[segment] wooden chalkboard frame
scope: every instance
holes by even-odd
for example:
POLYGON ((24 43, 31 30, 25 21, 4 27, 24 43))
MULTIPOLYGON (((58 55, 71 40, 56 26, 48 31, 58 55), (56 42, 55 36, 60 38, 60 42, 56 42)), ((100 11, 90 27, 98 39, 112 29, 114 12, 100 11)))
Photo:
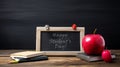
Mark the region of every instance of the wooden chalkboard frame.
POLYGON ((77 27, 77 29, 75 30, 72 29, 72 27, 49 27, 49 30, 45 30, 47 29, 44 27, 36 27, 36 51, 38 51, 45 52, 47 56, 48 55, 77 55, 75 54, 83 52, 82 45, 82 38, 84 37, 85 31, 85 27, 77 27), (73 31, 71 32, 76 31, 80 32, 80 50, 78 51, 43 51, 40 49, 41 45, 41 32, 43 31, 67 31, 65 32, 69 31, 73 31))

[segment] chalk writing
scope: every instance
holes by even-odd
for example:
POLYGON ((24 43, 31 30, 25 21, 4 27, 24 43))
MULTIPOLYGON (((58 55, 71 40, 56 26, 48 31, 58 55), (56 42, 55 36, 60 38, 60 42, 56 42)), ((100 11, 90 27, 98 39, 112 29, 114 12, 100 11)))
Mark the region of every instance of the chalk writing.
POLYGON ((55 43, 60 44, 67 44, 71 43, 71 40, 69 39, 63 39, 65 40, 61 39, 50 39, 49 42, 51 44, 57 44, 55 43))
POLYGON ((41 47, 40 45, 41 50, 46 51, 79 51, 80 49, 80 33, 75 31, 74 32, 70 31, 71 32, 65 31, 44 31, 46 32, 42 31, 41 34, 41 47))
POLYGON ((68 37, 68 34, 55 33, 53 33, 52 36, 53 38, 50 39, 49 42, 50 45, 55 45, 53 46, 57 49, 61 49, 64 50, 67 46, 67 45, 71 43, 71 41, 68 37))
POLYGON ((53 36, 54 37, 58 37, 63 38, 68 36, 68 34, 63 34, 53 33, 52 37, 53 36))

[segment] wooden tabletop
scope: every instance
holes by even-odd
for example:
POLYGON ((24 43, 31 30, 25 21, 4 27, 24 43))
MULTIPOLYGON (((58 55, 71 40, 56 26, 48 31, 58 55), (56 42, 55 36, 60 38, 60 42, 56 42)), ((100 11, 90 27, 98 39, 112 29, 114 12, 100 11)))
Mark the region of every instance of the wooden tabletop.
POLYGON ((0 67, 120 67, 120 50, 111 50, 113 54, 117 55, 116 56, 116 60, 115 58, 112 63, 107 63, 103 61, 91 62, 87 62, 83 60, 79 59, 81 58, 73 57, 57 57, 51 56, 53 57, 47 57, 50 59, 42 61, 27 62, 20 63, 14 64, 9 64, 9 61, 12 59, 9 57, 11 53, 23 51, 26 51, 24 50, 0 50, 0 67))

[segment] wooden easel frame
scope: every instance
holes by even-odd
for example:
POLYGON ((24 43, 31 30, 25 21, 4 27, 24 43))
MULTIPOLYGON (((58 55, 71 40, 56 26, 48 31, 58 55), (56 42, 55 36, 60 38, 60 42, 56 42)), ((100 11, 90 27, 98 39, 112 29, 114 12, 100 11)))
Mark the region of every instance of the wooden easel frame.
POLYGON ((45 30, 47 29, 44 27, 36 27, 36 51, 41 51, 46 53, 46 55, 76 55, 78 53, 83 52, 82 45, 82 39, 84 36, 85 32, 85 28, 83 27, 77 27, 76 30, 73 30, 72 27, 49 27, 49 30, 45 30), (41 45, 41 33, 42 31, 79 31, 80 33, 80 51, 43 51, 40 49, 41 45))

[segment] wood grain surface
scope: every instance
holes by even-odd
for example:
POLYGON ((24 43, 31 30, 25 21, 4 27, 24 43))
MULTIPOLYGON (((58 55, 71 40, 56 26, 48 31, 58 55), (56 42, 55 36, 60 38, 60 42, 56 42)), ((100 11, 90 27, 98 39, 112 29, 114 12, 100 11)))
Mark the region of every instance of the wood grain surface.
POLYGON ((49 59, 48 60, 38 61, 30 62, 26 62, 14 64, 9 64, 9 61, 12 59, 9 57, 9 53, 10 54, 14 52, 25 51, 23 50, 0 50, 0 67, 119 67, 120 65, 120 50, 112 50, 112 53, 116 55, 116 59, 114 59, 112 63, 107 63, 103 61, 91 62, 87 62, 80 59, 76 57, 57 57, 51 56, 53 57, 48 57, 49 59))

